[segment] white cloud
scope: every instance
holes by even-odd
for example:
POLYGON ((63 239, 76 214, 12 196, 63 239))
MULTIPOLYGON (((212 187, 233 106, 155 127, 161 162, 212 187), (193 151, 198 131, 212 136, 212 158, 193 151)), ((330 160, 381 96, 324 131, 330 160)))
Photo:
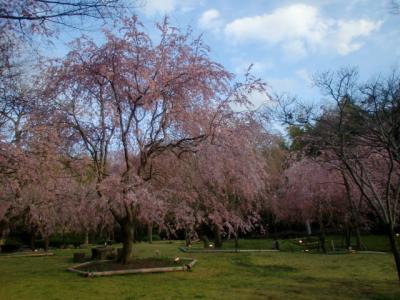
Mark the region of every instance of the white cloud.
POLYGON ((308 69, 303 68, 302 69, 298 69, 296 72, 296 75, 304 81, 307 85, 311 86, 313 82, 312 77, 307 70, 308 69))
POLYGON ((170 14, 178 10, 180 12, 186 13, 192 11, 198 6, 204 6, 204 0, 148 0, 143 2, 141 9, 141 11, 148 17, 156 15, 161 15, 170 14))
POLYGON ((365 20, 355 20, 351 21, 339 21, 337 25, 337 30, 334 41, 337 46, 338 52, 342 55, 346 55, 361 48, 364 42, 359 41, 359 37, 366 37, 378 29, 379 29, 382 24, 382 21, 378 22, 372 22, 365 20), (357 39, 357 41, 353 40, 357 39))
POLYGON ((219 11, 215 9, 211 9, 206 11, 199 17, 198 23, 199 27, 203 29, 215 31, 219 31, 222 25, 223 25, 223 21, 222 19, 219 11))
POLYGON ((267 80, 268 85, 272 88, 273 91, 287 91, 296 90, 294 89, 298 86, 298 82, 295 80, 291 78, 271 78, 267 80))
POLYGON ((245 96, 247 96, 250 103, 249 104, 250 107, 236 104, 232 104, 231 107, 234 111, 245 111, 249 109, 247 108, 253 109, 257 109, 261 106, 270 104, 272 100, 269 95, 265 92, 256 91, 252 91, 245 96))
POLYGON ((239 58, 236 58, 232 59, 232 64, 236 66, 235 67, 234 70, 236 74, 245 74, 248 70, 249 66, 252 65, 251 72, 253 74, 257 76, 261 76, 265 74, 268 70, 272 69, 276 66, 273 62, 269 61, 252 61, 248 59, 239 58))
POLYGON ((258 108, 262 105, 269 103, 271 100, 267 93, 266 92, 252 91, 248 96, 251 103, 253 107, 253 109, 257 109, 258 108))
POLYGON ((307 54, 307 50, 303 41, 298 39, 296 40, 294 40, 283 43, 283 48, 285 52, 288 56, 298 58, 302 58, 306 56, 307 54))
POLYGON ((306 37, 311 40, 316 40, 321 39, 321 32, 323 32, 318 21, 318 9, 309 5, 297 4, 277 9, 273 13, 256 16, 237 19, 227 25, 225 30, 227 35, 237 40, 250 39, 260 40, 274 43, 278 43, 290 39, 297 39, 306 37))
POLYGON ((150 16, 158 14, 162 15, 171 13, 171 12, 175 10, 177 4, 177 0, 147 0, 144 4, 142 8, 142 12, 143 11, 145 15, 150 16))
POLYGON ((318 7, 304 4, 295 4, 276 9, 272 13, 237 19, 229 23, 225 27, 225 33, 228 38, 238 43, 246 41, 253 41, 262 42, 271 45, 278 45, 282 46, 285 52, 290 55, 302 57, 319 49, 332 49, 342 55, 346 55, 359 49, 364 43, 359 38, 368 36, 372 33, 380 28, 382 22, 363 19, 349 21, 324 17, 321 13, 318 7))

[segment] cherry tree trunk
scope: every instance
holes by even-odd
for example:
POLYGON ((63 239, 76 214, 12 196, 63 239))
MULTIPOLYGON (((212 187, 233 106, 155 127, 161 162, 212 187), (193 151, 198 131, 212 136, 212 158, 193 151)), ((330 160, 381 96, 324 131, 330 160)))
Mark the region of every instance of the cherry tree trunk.
POLYGON ((192 243, 191 242, 190 232, 188 228, 185 228, 185 242, 186 246, 188 246, 192 243))
POLYGON ((89 245, 89 231, 87 230, 85 230, 84 237, 84 245, 87 246, 89 245))
POLYGON ((0 229, 0 254, 2 251, 2 246, 5 242, 5 239, 3 237, 3 232, 1 228, 0 229))
POLYGON ((310 221, 308 218, 306 221, 306 226, 307 234, 308 236, 312 235, 312 231, 310 221))
POLYGON ((62 239, 62 247, 65 248, 65 229, 63 228, 61 233, 62 239))
POLYGON ((362 250, 362 246, 361 237, 360 230, 358 225, 356 225, 355 229, 356 245, 356 249, 358 250, 362 250))
POLYGON ((347 225, 346 223, 345 228, 345 233, 344 231, 345 239, 345 245, 346 249, 350 249, 351 245, 351 231, 348 223, 347 225))
POLYGON ((388 226, 388 234, 390 241, 391 248, 394 258, 396 266, 398 276, 399 282, 400 280, 400 254, 398 244, 396 240, 396 237, 393 226, 394 225, 390 224, 388 226))
POLYGON ((326 247, 326 238, 324 225, 321 220, 320 225, 320 244, 321 250, 325 253, 327 252, 326 247))
POLYGON ((221 248, 223 244, 223 243, 221 235, 221 231, 219 227, 217 226, 215 226, 214 231, 214 243, 216 248, 221 248))
POLYGON ((49 236, 47 235, 45 236, 44 237, 44 251, 47 252, 49 248, 49 236))
POLYGON ((6 229, 5 222, 0 222, 0 254, 2 251, 2 245, 6 244, 5 243, 6 237, 7 236, 6 229))
POLYGON ((153 225, 151 221, 147 226, 148 244, 149 243, 151 244, 153 240, 152 241, 153 231, 153 225))
POLYGON ((239 246, 238 235, 236 234, 235 233, 234 240, 235 251, 238 252, 239 246))
POLYGON ((362 250, 361 234, 360 225, 360 220, 357 212, 355 215, 354 225, 354 229, 356 240, 356 249, 358 250, 362 250))
POLYGON ((118 262, 124 264, 128 264, 131 259, 133 249, 134 231, 134 223, 126 218, 121 222, 121 232, 123 241, 123 245, 122 250, 118 258, 118 262))
POLYGON ((210 244, 210 242, 207 236, 205 235, 201 235, 200 238, 203 242, 203 244, 204 248, 208 248, 210 244))
POLYGON ((32 232, 30 234, 30 247, 33 252, 35 249, 35 234, 36 233, 32 232))

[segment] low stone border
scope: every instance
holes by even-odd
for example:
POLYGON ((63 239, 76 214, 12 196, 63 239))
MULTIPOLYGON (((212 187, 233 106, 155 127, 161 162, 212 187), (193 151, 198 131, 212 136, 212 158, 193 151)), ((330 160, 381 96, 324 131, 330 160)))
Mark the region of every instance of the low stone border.
MULTIPOLYGON (((76 268, 87 265, 93 263, 93 261, 86 262, 78 265, 75 265, 67 269, 68 271, 72 272, 77 273, 85 277, 93 277, 108 276, 117 275, 132 274, 155 273, 169 272, 182 271, 190 270, 197 262, 197 260, 189 258, 180 258, 185 259, 192 260, 191 262, 183 266, 175 267, 171 267, 149 268, 134 269, 122 270, 111 271, 95 272, 90 272, 78 270, 76 268)), ((107 262, 103 260, 101 261, 97 260, 96 262, 107 262)))
POLYGON ((370 251, 364 250, 366 251, 356 251, 356 253, 363 254, 391 254, 390 252, 376 251, 370 251))
POLYGON ((40 253, 31 252, 33 253, 26 252, 28 253, 24 253, 8 254, 0 254, 0 257, 37 257, 50 256, 54 256, 54 252, 40 253))
POLYGON ((258 252, 280 252, 280 250, 268 249, 220 249, 194 249, 186 247, 179 247, 179 250, 185 253, 238 253, 243 252, 241 253, 258 252))
POLYGON ((337 254, 337 255, 346 254, 391 254, 390 252, 376 251, 367 251, 369 250, 361 251, 352 250, 354 251, 343 250, 345 251, 331 251, 326 254, 334 255, 337 254))

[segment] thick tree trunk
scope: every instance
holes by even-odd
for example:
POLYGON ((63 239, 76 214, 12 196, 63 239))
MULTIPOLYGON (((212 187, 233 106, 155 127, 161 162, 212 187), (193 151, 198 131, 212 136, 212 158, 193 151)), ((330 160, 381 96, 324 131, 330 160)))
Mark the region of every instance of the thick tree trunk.
POLYGON ((354 216, 354 230, 356 241, 356 249, 358 250, 362 250, 363 247, 361 239, 360 221, 359 211, 355 211, 354 216))
POLYGON ((221 248, 223 244, 220 227, 216 226, 214 228, 214 243, 216 248, 221 248))
POLYGON ((208 248, 210 244, 210 242, 207 236, 205 235, 201 235, 200 238, 203 242, 203 244, 204 248, 208 248))
POLYGON ((61 233, 62 237, 62 248, 65 248, 65 229, 63 228, 61 233))
POLYGON ((89 244, 89 230, 85 230, 84 237, 84 246, 86 246, 86 248, 89 244))
POLYGON ((6 232, 6 229, 5 222, 0 222, 0 254, 2 251, 2 247, 5 243, 7 234, 6 232))
POLYGON ((346 249, 350 249, 351 245, 351 232, 350 228, 348 224, 346 224, 345 227, 345 237, 346 249))
POLYGON ((324 224, 323 220, 323 216, 321 208, 321 204, 322 203, 318 202, 318 210, 319 214, 318 218, 320 233, 320 246, 321 250, 325 253, 327 253, 326 246, 326 240, 324 224))
POLYGON ((235 234, 234 238, 234 242, 235 250, 237 253, 239 248, 238 236, 239 235, 235 234))
POLYGON ((153 240, 152 241, 153 231, 153 224, 151 221, 147 226, 148 244, 149 243, 151 244, 153 240))
POLYGON ((32 232, 30 234, 30 247, 33 252, 35 249, 35 234, 36 233, 32 232))
POLYGON ((391 248, 394 258, 396 266, 398 276, 399 282, 400 280, 400 254, 398 245, 396 239, 396 238, 392 223, 391 225, 390 223, 388 226, 388 233, 390 241, 391 248))
POLYGON ((110 232, 110 237, 112 241, 115 241, 115 232, 113 227, 110 232))
POLYGON ((307 235, 310 236, 312 235, 312 231, 310 221, 308 218, 306 221, 306 225, 307 235))
POLYGON ((185 229, 185 244, 187 248, 191 243, 191 239, 190 232, 186 227, 185 229))
POLYGON ((110 233, 108 229, 106 231, 106 243, 107 245, 111 245, 111 242, 110 233))
POLYGON ((44 237, 44 251, 47 252, 49 248, 49 236, 47 235, 45 236, 44 237))
POLYGON ((326 238, 324 225, 322 221, 320 221, 320 244, 321 250, 325 253, 327 253, 326 246, 326 238))
POLYGON ((355 228, 356 245, 356 249, 360 251, 361 249, 362 251, 362 246, 360 230, 358 225, 356 225, 355 228))
POLYGON ((134 229, 134 223, 126 219, 125 218, 121 224, 121 232, 123 240, 123 245, 122 250, 119 257, 118 258, 118 262, 122 263, 123 264, 128 264, 131 259, 133 249, 134 229))

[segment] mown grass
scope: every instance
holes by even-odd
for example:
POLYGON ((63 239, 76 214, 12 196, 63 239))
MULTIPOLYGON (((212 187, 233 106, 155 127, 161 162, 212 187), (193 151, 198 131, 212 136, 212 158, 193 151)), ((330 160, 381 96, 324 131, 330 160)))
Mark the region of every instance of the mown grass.
MULTIPOLYGON (((364 250, 377 251, 390 252, 390 243, 388 237, 381 235, 364 235, 361 240, 364 250)), ((273 239, 267 238, 269 239, 251 239, 239 240, 239 249, 272 249, 273 239)), ((287 239, 285 240, 279 240, 280 246, 281 251, 303 251, 305 248, 296 243, 297 239, 287 239)), ((342 236, 336 235, 328 235, 326 238, 326 246, 331 250, 332 240, 334 246, 336 249, 345 248, 345 242, 342 236)), ((232 240, 224 242, 222 249, 234 249, 234 241, 232 240)), ((351 243, 354 249, 356 245, 355 237, 351 237, 351 243)))
MULTIPOLYGON (((0 299, 116 299, 128 300, 137 299, 370 299, 379 300, 400 299, 400 287, 397 281, 393 259, 390 254, 353 254, 333 255, 311 254, 295 252, 265 253, 212 253, 184 254, 178 251, 181 242, 157 242, 151 245, 143 243, 135 244, 135 254, 138 258, 159 255, 172 257, 176 256, 197 258, 198 262, 192 271, 171 273, 120 276, 99 278, 84 278, 64 270, 72 264, 72 253, 77 250, 55 250, 55 257, 0 257, 0 299)), ((253 245, 263 242, 247 241, 253 245)))

